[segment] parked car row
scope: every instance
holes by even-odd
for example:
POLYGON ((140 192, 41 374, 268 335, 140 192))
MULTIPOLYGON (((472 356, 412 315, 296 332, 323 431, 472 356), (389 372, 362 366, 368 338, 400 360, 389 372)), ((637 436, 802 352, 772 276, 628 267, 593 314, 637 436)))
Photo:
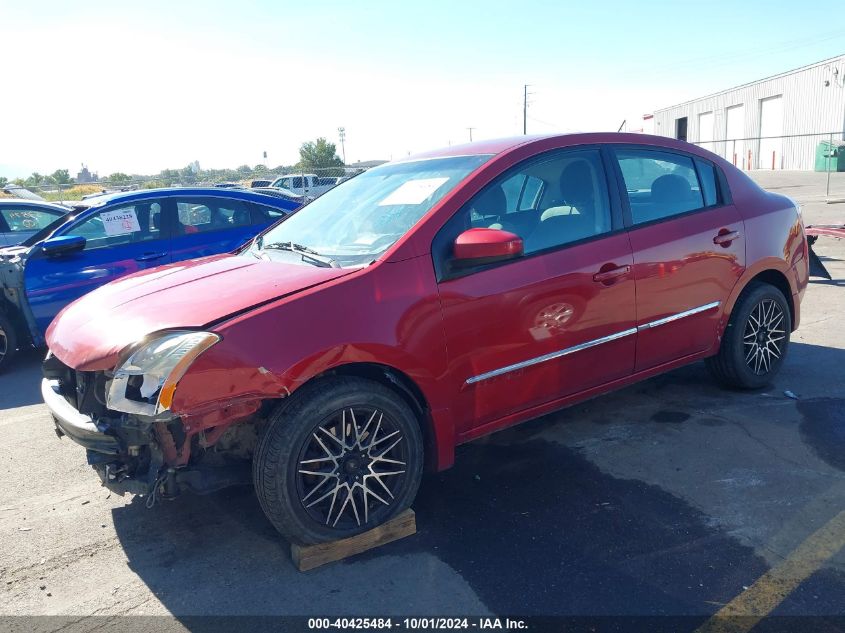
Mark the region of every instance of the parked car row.
POLYGON ((19 246, 0 249, 0 282, 5 293, 0 300, 0 370, 8 364, 19 345, 42 345, 48 325, 62 308, 93 289, 125 275, 169 263, 232 251, 260 231, 299 207, 300 202, 243 190, 196 189, 180 188, 148 190, 99 196, 71 210, 55 205, 25 201, 0 201, 0 219, 19 230, 11 233, 25 238, 19 246))
POLYGON ((275 224, 270 198, 234 190, 161 192, 117 201, 83 212, 38 238, 10 269, 12 296, 27 297, 29 334, 36 343, 57 310, 86 291, 96 289, 64 308, 47 329, 42 394, 60 432, 87 449, 88 461, 108 488, 160 499, 252 481, 266 517, 291 541, 315 543, 361 533, 397 515, 413 502, 424 467, 438 471, 453 464, 456 446, 497 430, 703 358, 719 382, 735 388, 758 388, 772 379, 784 362, 808 279, 808 248, 799 207, 785 196, 764 191, 739 170, 707 150, 667 138, 621 134, 579 134, 487 141, 435 151, 379 166, 335 187, 275 224))
POLYGON ((315 174, 286 174, 275 179, 268 187, 277 188, 289 191, 295 194, 316 198, 349 178, 348 176, 336 177, 320 177, 315 174))

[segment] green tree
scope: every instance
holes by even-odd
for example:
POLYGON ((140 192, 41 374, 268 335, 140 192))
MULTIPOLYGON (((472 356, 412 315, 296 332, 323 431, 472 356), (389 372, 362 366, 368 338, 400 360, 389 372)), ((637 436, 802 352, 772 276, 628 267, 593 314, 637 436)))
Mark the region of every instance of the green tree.
POLYGON ((42 182, 45 177, 37 172, 33 172, 31 176, 26 179, 26 185, 35 187, 39 186, 42 182))
POLYGON ((126 184, 131 182, 131 177, 125 173, 119 172, 115 172, 105 178, 105 182, 112 185, 119 185, 126 184))
POLYGON ((303 143, 300 148, 300 160, 296 167, 297 169, 306 170, 311 170, 343 166, 343 161, 337 156, 335 144, 328 142, 325 138, 321 137, 315 140, 303 143))
POLYGON ((0 189, 1 189, 7 186, 8 182, 9 182, 7 178, 5 177, 0 176, 0 189))
POLYGON ((190 165, 179 170, 179 177, 181 182, 189 184, 194 184, 197 179, 197 174, 190 165))
POLYGON ((172 169, 165 169, 160 172, 159 178, 163 185, 164 186, 170 186, 179 181, 179 171, 172 169))
POLYGON ((248 165, 245 164, 238 167, 237 167, 236 171, 242 176, 248 176, 252 174, 252 168, 248 165))
POLYGON ((72 183, 72 179, 67 169, 59 169, 55 171, 50 177, 53 182, 58 185, 66 185, 72 183))

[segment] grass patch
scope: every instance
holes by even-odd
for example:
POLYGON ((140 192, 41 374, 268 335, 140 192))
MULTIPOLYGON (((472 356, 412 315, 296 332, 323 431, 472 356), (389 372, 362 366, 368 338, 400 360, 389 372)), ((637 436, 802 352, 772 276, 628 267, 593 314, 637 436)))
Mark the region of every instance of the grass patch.
POLYGON ((49 192, 43 192, 39 194, 46 200, 53 202, 65 200, 81 200, 83 196, 95 193, 99 193, 103 191, 103 185, 82 184, 80 185, 75 185, 68 189, 60 191, 61 193, 55 191, 49 192))

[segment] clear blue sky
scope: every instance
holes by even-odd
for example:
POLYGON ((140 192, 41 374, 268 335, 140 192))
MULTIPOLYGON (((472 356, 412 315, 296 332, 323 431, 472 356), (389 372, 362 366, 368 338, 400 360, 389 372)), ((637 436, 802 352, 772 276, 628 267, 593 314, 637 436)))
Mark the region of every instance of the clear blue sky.
POLYGON ((845 52, 842 2, 673 2, 407 1, 378 2, 158 1, 125 2, 81 0, 76 2, 0 0, 3 29, 0 45, 5 77, 14 76, 0 100, 0 176, 15 177, 67 167, 74 174, 83 161, 103 175, 115 171, 149 173, 199 160, 202 166, 221 167, 258 163, 266 149, 270 165, 296 162, 299 143, 322 135, 336 142, 338 125, 347 127, 347 160, 387 159, 467 139, 470 126, 476 139, 522 133, 522 83, 532 84, 529 132, 616 129, 623 119, 634 120, 655 109, 810 63, 845 52))

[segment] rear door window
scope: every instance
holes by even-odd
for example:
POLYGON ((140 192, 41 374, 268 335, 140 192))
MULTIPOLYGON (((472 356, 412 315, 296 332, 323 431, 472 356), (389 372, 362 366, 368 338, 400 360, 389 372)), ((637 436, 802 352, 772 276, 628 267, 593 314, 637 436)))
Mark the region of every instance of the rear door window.
POLYGON ((252 224, 252 218, 248 207, 242 201, 219 198, 191 198, 177 200, 177 235, 181 235, 229 229, 252 224))
POLYGON ((668 152, 633 149, 619 149, 616 154, 623 178, 630 208, 632 223, 636 225, 663 219, 703 208, 707 206, 692 157, 668 152))
POLYGON ((289 213, 284 211, 284 210, 260 204, 253 203, 251 204, 253 211, 253 224, 259 224, 269 222, 274 222, 280 219, 289 213))

